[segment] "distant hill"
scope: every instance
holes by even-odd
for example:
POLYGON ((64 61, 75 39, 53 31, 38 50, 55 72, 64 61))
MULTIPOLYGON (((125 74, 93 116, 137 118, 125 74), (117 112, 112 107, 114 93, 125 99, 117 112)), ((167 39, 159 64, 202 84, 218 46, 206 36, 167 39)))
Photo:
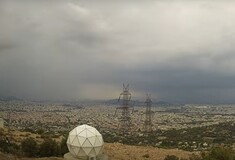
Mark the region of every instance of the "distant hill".
MULTIPOLYGON (((120 100, 119 102, 118 99, 111 99, 109 100, 90 100, 72 101, 53 101, 47 100, 37 101, 33 101, 31 102, 44 103, 61 103, 65 106, 70 107, 80 106, 80 107, 84 105, 95 105, 99 104, 114 105, 119 105, 123 102, 120 100)), ((23 99, 18 98, 14 96, 0 96, 0 101, 23 101, 23 99)), ((173 104, 163 101, 156 101, 158 102, 153 101, 152 104, 152 106, 162 105, 165 106, 169 106, 173 104)), ((135 106, 145 106, 144 101, 134 100, 132 100, 132 105, 135 106)))
MULTIPOLYGON (((121 103, 121 99, 119 102, 118 99, 110 99, 112 100, 108 100, 104 102, 106 105, 120 105, 121 103)), ((160 101, 154 102, 153 100, 152 104, 153 106, 156 105, 163 105, 168 106, 173 104, 164 101, 160 101)), ((133 100, 132 103, 133 106, 144 106, 145 105, 144 102, 145 101, 133 100)))
POLYGON ((165 105, 169 105, 170 103, 163 101, 157 101, 159 102, 155 102, 154 104, 165 105))
POLYGON ((14 96, 0 96, 0 101, 21 101, 23 100, 14 96))

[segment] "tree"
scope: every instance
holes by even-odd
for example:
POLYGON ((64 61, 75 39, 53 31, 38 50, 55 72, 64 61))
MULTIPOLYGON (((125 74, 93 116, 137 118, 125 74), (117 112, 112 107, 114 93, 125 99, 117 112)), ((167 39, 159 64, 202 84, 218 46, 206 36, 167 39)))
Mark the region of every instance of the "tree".
POLYGON ((61 141, 60 146, 60 151, 61 153, 59 154, 63 155, 68 152, 67 143, 65 142, 67 142, 65 138, 64 137, 61 141))
POLYGON ((49 139, 45 139, 42 144, 41 144, 39 149, 39 153, 41 157, 46 157, 55 156, 59 155, 59 147, 55 140, 52 140, 50 137, 49 139))
POLYGON ((37 143, 34 139, 30 137, 31 138, 28 138, 24 139, 21 143, 21 148, 23 152, 25 155, 26 156, 30 157, 34 157, 36 156, 38 151, 38 147, 37 143))

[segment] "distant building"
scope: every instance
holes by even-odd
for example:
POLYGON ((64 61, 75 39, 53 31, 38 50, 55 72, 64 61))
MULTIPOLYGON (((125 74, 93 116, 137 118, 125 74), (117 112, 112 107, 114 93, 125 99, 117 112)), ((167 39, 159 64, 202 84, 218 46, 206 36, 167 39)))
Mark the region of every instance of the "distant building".
POLYGON ((1 117, 0 120, 0 128, 4 128, 4 121, 1 117))

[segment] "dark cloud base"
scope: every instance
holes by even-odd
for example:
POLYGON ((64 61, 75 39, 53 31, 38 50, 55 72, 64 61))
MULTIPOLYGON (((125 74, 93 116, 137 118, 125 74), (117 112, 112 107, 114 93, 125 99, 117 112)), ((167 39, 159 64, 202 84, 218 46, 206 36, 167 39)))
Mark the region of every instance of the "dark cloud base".
POLYGON ((35 100, 70 100, 93 99, 112 99, 117 97, 121 91, 123 83, 129 83, 134 99, 143 99, 146 93, 151 93, 154 101, 166 101, 174 103, 235 103, 235 74, 234 66, 235 58, 234 54, 235 26, 235 3, 227 1, 221 2, 205 1, 201 2, 189 1, 178 1, 172 2, 160 1, 142 2, 122 1, 113 3, 104 1, 95 2, 75 1, 49 1, 7 0, 0 0, 0 96, 15 96, 21 98, 35 100))

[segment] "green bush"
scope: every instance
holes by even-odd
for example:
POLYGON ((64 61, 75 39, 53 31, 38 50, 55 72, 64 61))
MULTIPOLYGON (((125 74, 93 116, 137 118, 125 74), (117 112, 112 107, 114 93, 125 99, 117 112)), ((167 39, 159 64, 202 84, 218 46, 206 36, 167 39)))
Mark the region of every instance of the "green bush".
POLYGON ((212 149, 209 153, 202 156, 203 160, 235 160, 235 155, 234 151, 230 148, 226 147, 216 147, 212 149))
POLYGON ((31 138, 27 138, 25 139, 21 142, 21 146, 22 152, 23 152, 25 156, 31 157, 35 157, 36 156, 38 151, 38 147, 37 143, 34 139, 30 137, 31 138))
POLYGON ((58 156, 60 153, 60 148, 56 142, 55 140, 49 139, 45 139, 41 145, 40 144, 39 150, 39 154, 42 158, 43 157, 58 156))
POLYGON ((60 146, 60 153, 62 156, 68 152, 69 152, 67 146, 67 142, 66 144, 67 141, 64 137, 61 141, 60 146))
POLYGON ((208 152, 207 153, 203 152, 202 151, 201 156, 193 155, 188 159, 193 160, 235 160, 235 154, 234 150, 230 149, 232 148, 226 147, 217 147, 213 148, 208 152))

